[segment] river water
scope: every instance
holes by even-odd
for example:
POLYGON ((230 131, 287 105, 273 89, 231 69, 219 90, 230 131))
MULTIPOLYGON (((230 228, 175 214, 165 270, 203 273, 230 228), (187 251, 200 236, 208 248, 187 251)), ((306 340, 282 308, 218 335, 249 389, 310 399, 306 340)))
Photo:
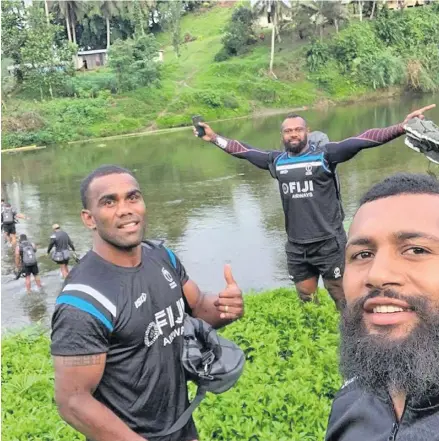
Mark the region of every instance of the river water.
MULTIPOLYGON (((23 279, 15 281, 12 274, 13 252, 2 243, 2 293, 2 329, 13 330, 38 321, 48 326, 56 297, 62 284, 59 271, 46 254, 52 223, 59 223, 70 235, 80 255, 90 249, 91 239, 79 216, 81 208, 79 189, 81 179, 100 164, 119 164, 135 171, 144 193, 148 211, 148 237, 165 239, 168 246, 178 254, 190 276, 204 291, 217 292, 224 286, 223 265, 230 262, 236 280, 244 291, 260 290, 289 285, 284 249, 285 237, 282 209, 276 181, 266 172, 258 169, 245 161, 234 158, 193 136, 191 128, 176 132, 53 147, 37 151, 2 155, 2 197, 10 201, 15 209, 30 218, 17 224, 17 234, 24 232, 38 246, 39 266, 45 291, 26 296, 23 279)), ((439 173, 439 168, 404 145, 402 137, 386 145, 362 152, 350 161, 339 166, 347 226, 355 210, 360 197, 369 187, 388 175, 400 171, 439 173)), ((355 135, 369 128, 387 126, 402 121, 409 111, 438 100, 438 95, 397 99, 303 112, 311 128, 326 132, 332 141, 355 135)), ((214 130, 228 137, 239 139, 261 149, 278 149, 280 144, 279 127, 284 115, 212 123, 214 130)), ((439 122, 439 109, 435 109, 428 114, 434 121, 439 122)))

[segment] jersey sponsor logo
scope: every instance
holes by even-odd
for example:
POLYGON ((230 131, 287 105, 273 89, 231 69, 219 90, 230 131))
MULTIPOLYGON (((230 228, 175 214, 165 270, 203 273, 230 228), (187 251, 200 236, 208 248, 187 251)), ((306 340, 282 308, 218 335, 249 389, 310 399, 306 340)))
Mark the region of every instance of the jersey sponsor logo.
POLYGON ((134 304, 137 309, 146 301, 147 295, 146 293, 142 293, 140 297, 134 302, 134 304))
POLYGON ((282 190, 285 195, 290 194, 292 198, 302 198, 313 197, 313 193, 314 189, 313 182, 312 180, 306 180, 302 182, 300 181, 295 181, 287 183, 282 183, 282 190))
POLYGON ((313 168, 311 164, 307 164, 305 167, 305 175, 308 176, 312 175, 312 170, 313 168))
POLYGON ((281 175, 288 174, 288 170, 282 170, 278 173, 281 175))
POLYGON ((169 283, 170 288, 173 289, 176 287, 177 287, 177 283, 173 280, 172 276, 163 266, 162 268, 162 273, 165 278, 169 283))
POLYGON ((182 336, 184 332, 183 319, 184 321, 184 302, 182 297, 175 303, 177 312, 171 305, 155 314, 155 320, 148 325, 145 332, 144 342, 147 347, 151 347, 159 338, 159 337, 164 335, 163 329, 170 328, 171 332, 165 337, 163 337, 163 346, 166 346, 172 343, 177 336, 182 336))

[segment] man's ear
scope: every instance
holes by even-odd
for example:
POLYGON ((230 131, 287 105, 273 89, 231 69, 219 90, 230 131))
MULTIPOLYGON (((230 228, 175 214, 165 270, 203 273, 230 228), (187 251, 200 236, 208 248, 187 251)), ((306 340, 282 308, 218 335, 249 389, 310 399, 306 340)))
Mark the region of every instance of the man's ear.
POLYGON ((91 213, 90 210, 86 209, 83 209, 81 212, 81 218, 83 222, 83 223, 87 228, 91 230, 95 230, 96 228, 96 224, 94 218, 91 213))
POLYGON ((309 127, 307 127, 307 133, 309 134, 311 132, 311 128, 309 127))

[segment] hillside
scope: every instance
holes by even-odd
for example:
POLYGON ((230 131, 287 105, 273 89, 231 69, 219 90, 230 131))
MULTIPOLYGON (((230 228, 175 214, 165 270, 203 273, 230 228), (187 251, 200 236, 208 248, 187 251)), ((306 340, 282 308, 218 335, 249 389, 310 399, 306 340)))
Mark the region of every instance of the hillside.
MULTIPOLYGON (((216 6, 185 15, 182 20, 182 35, 189 34, 193 40, 182 45, 181 56, 177 58, 170 44, 171 36, 167 33, 159 33, 157 38, 164 52, 161 87, 142 87, 125 94, 113 95, 107 90, 102 90, 102 85, 110 75, 109 68, 103 68, 90 72, 78 72, 76 80, 85 86, 77 98, 59 98, 42 102, 20 91, 5 101, 3 111, 3 148, 34 144, 63 143, 84 138, 109 136, 133 132, 139 132, 190 124, 192 114, 201 114, 207 120, 247 115, 263 110, 293 108, 346 100, 372 94, 375 87, 371 87, 342 75, 325 48, 328 62, 323 60, 316 72, 310 73, 305 63, 306 46, 294 34, 282 33, 282 43, 276 43, 274 70, 278 80, 268 77, 270 49, 270 30, 257 29, 257 34, 266 33, 267 37, 253 45, 245 55, 220 62, 214 62, 214 57, 222 46, 221 40, 224 28, 232 14, 233 7, 216 6)), ((351 25, 354 37, 349 33, 339 41, 343 44, 358 35, 358 26, 373 36, 370 23, 351 25)), ((382 52, 383 69, 391 69, 392 63, 385 63, 390 54, 382 52)), ((365 42, 358 41, 367 49, 369 42, 361 36, 365 42)), ((371 69, 379 65, 371 61, 371 69)), ((373 74, 382 76, 381 71, 373 74)))

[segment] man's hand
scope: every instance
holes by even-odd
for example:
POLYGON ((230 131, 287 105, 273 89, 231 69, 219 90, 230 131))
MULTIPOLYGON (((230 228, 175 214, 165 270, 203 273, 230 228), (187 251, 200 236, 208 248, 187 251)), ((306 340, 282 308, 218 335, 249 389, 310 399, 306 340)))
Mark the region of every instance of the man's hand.
POLYGON ((242 294, 242 292, 234 279, 232 273, 231 266, 227 264, 224 268, 224 277, 226 281, 226 288, 218 294, 218 299, 214 304, 217 309, 220 313, 220 318, 223 319, 236 320, 243 316, 244 310, 244 304, 242 294))
MULTIPOLYGON (((212 142, 216 137, 216 133, 211 129, 209 125, 203 122, 200 122, 198 125, 201 127, 203 127, 205 131, 205 135, 200 139, 202 139, 208 142, 212 142)), ((196 137, 198 137, 197 131, 195 127, 194 126, 193 132, 196 137)))
POLYGON ((404 125, 411 119, 416 117, 420 119, 424 119, 424 117, 423 113, 427 111, 436 107, 436 104, 432 104, 419 109, 414 111, 407 115, 407 116, 403 122, 404 125))

